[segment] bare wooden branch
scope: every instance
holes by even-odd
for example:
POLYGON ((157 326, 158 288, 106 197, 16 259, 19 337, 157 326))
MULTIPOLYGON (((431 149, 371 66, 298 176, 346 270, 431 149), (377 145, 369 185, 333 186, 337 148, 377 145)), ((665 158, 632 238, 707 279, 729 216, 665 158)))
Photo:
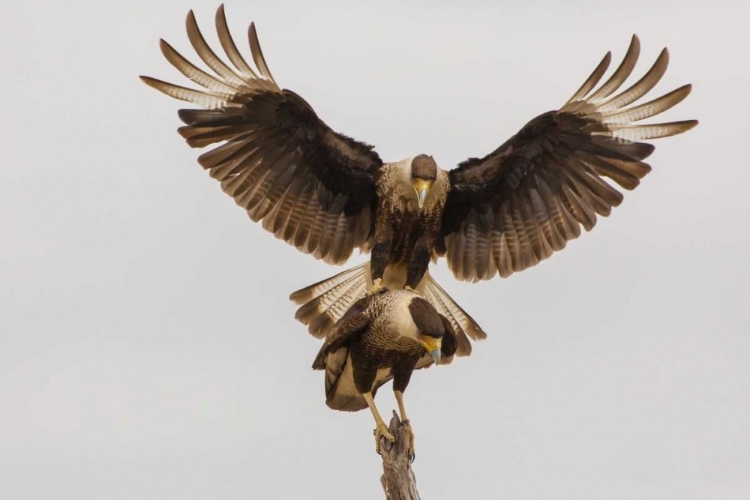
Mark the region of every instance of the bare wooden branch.
POLYGON ((409 437, 405 426, 394 411, 389 426, 389 431, 396 438, 393 443, 381 437, 381 454, 383 465, 383 474, 381 478, 381 483, 385 492, 386 500, 420 500, 416 485, 416 480, 411 465, 408 449, 408 441, 409 437))

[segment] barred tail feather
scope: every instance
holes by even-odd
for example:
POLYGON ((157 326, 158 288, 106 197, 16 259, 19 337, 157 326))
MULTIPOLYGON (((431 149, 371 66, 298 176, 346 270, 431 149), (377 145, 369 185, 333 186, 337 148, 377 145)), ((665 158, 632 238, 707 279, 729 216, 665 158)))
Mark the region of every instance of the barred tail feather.
POLYGON ((439 313, 447 318, 451 323, 458 337, 458 348, 456 352, 456 356, 467 356, 471 354, 472 348, 469 338, 475 341, 485 339, 487 335, 474 319, 456 303, 453 299, 435 280, 427 271, 425 276, 423 293, 426 299, 436 308, 439 313))
POLYGON ((307 326, 310 334, 317 338, 324 338, 329 332, 333 326, 346 312, 351 305, 365 294, 369 270, 369 261, 327 279, 316 283, 290 294, 290 300, 300 305, 294 317, 307 326))

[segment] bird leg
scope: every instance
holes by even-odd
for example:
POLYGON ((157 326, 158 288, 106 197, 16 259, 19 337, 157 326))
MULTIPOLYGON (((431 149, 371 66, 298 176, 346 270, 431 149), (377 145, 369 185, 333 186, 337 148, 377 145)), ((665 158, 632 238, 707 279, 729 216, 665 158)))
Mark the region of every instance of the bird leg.
POLYGON ((373 283, 371 287, 367 293, 368 296, 377 294, 384 289, 382 282, 383 282, 382 278, 378 278, 374 280, 373 279, 373 283))
POLYGON ((376 442, 376 451, 379 455, 381 452, 381 438, 384 437, 391 442, 395 441, 394 436, 389 432, 388 428, 382 419, 377 409, 371 392, 363 393, 363 395, 371 411, 376 422, 376 428, 374 431, 376 442))
POLYGON ((408 442, 406 447, 408 452, 409 459, 412 463, 415 457, 414 438, 414 433, 407 416, 403 399, 403 392, 395 389, 394 393, 399 407, 400 416, 402 425, 405 426, 407 435, 408 442))
POLYGON ((423 234, 417 241, 413 249, 407 268, 407 275, 405 285, 412 289, 416 289, 423 278, 429 265, 435 238, 423 234))

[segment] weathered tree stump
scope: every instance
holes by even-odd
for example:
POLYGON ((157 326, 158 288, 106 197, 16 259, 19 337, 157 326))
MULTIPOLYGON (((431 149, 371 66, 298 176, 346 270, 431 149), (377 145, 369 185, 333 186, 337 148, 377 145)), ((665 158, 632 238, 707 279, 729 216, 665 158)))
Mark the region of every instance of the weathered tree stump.
POLYGON ((389 426, 389 431, 396 438, 393 443, 381 437, 381 456, 383 464, 383 474, 381 478, 381 483, 385 492, 386 500, 420 500, 416 485, 416 479, 411 467, 411 463, 407 448, 409 438, 405 427, 394 410, 389 426))

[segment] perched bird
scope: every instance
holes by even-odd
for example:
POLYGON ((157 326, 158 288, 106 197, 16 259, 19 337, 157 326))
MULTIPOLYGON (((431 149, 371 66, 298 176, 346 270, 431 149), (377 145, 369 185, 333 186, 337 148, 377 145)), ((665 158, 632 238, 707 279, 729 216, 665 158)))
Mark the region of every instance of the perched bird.
POLYGON ((687 97, 692 88, 688 84, 653 100, 631 107, 657 84, 667 69, 669 55, 665 48, 644 76, 624 90, 619 90, 634 70, 640 51, 640 40, 634 35, 621 65, 599 86, 612 58, 608 52, 585 82, 560 109, 538 115, 494 151, 481 158, 470 158, 451 171, 442 170, 431 156, 420 154, 396 162, 383 162, 372 147, 332 130, 301 96, 276 84, 262 53, 254 24, 249 25, 250 49, 256 70, 245 61, 229 33, 222 5, 215 19, 219 41, 231 65, 220 59, 204 40, 191 11, 186 19, 189 42, 214 75, 196 67, 162 39, 161 50, 171 64, 203 89, 191 89, 142 76, 144 83, 168 95, 206 108, 179 110, 179 116, 185 125, 177 130, 193 148, 219 144, 197 160, 253 220, 299 250, 332 264, 344 264, 355 249, 370 253, 370 261, 291 294, 291 299, 301 305, 296 315, 316 337, 323 337, 361 295, 377 292, 380 288, 417 290, 451 323, 458 337, 457 356, 471 353, 470 339, 486 338, 486 332, 429 276, 429 263, 443 256, 456 279, 475 282, 526 270, 565 247, 568 241, 595 227, 597 216, 607 216, 624 198, 618 187, 632 191, 652 168, 644 161, 655 148, 644 141, 679 134, 696 126, 696 120, 651 124, 636 123, 670 109, 687 97))
POLYGON ((438 313, 430 303, 417 293, 403 289, 391 291, 384 289, 378 293, 367 295, 354 303, 334 326, 320 350, 313 364, 315 370, 325 370, 326 403, 330 408, 345 411, 356 411, 369 407, 376 422, 376 451, 380 451, 381 436, 393 441, 393 437, 377 410, 374 400, 378 388, 392 379, 394 392, 399 408, 401 421, 406 424, 409 438, 408 448, 410 455, 414 456, 414 437, 405 408, 403 396, 414 370, 441 363, 446 364, 450 362, 458 346, 455 332, 449 320, 438 313))

